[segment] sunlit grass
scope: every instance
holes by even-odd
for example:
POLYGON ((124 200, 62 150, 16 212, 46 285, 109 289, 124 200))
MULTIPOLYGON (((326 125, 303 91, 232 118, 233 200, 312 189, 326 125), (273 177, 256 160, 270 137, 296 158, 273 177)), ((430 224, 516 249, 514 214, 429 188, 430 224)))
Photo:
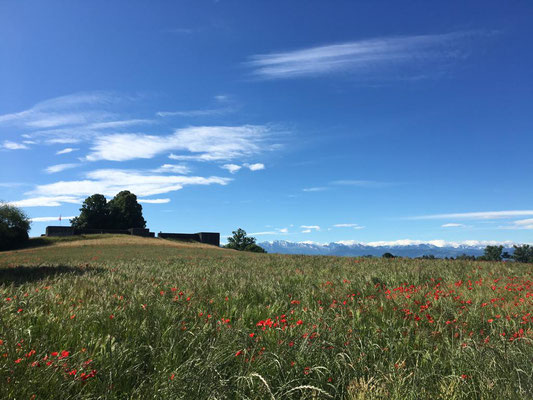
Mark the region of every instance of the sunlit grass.
POLYGON ((505 263, 295 256, 247 254, 205 246, 142 238, 100 236, 76 242, 57 240, 53 245, 0 254, 0 398, 125 398, 154 399, 197 398, 223 398, 284 399, 309 398, 397 399, 528 398, 533 397, 532 292, 532 264, 505 263))

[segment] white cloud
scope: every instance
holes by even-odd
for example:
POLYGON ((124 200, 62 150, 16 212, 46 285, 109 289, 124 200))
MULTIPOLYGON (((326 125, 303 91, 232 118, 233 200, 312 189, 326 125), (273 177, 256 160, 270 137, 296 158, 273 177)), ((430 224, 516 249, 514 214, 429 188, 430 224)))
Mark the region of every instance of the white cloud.
POLYGON ((247 64, 253 68, 253 73, 257 76, 269 79, 296 78, 310 76, 315 76, 348 71, 353 75, 363 78, 398 78, 403 79, 428 73, 428 65, 432 66, 431 70, 437 70, 445 63, 441 61, 459 58, 465 53, 460 51, 465 45, 467 36, 472 36, 480 33, 466 32, 457 32, 445 34, 393 37, 370 39, 323 46, 314 47, 280 53, 261 54, 250 57, 247 64))
POLYGON ((289 234, 288 229, 286 228, 276 228, 275 230, 271 231, 256 232, 249 234, 252 235, 256 236, 275 235, 285 235, 289 234))
POLYGON ((170 199, 168 198, 154 199, 143 199, 141 198, 137 200, 139 203, 154 204, 165 204, 170 202, 170 199))
POLYGON ((124 170, 102 169, 90 172, 86 174, 86 179, 78 181, 63 181, 37 186, 30 194, 41 196, 55 196, 66 195, 78 197, 87 196, 97 193, 112 196, 123 190, 132 190, 137 196, 141 197, 161 194, 179 190, 188 185, 209 185, 214 184, 227 185, 232 179, 213 176, 211 177, 188 176, 162 175, 133 170, 124 170))
POLYGON ((65 148, 56 152, 56 155, 60 155, 70 153, 75 151, 79 149, 76 148, 65 148))
POLYGON ((302 191, 307 192, 313 192, 324 191, 328 189, 327 187, 309 187, 311 188, 306 188, 302 189, 302 191))
POLYGON ((265 165, 261 163, 249 164, 246 163, 242 165, 245 167, 246 167, 252 171, 256 171, 265 169, 265 165))
POLYGON ((3 143, 2 147, 5 149, 10 150, 15 150, 26 149, 30 148, 28 146, 24 144, 6 140, 3 143))
MULTIPOLYGON (((40 217, 30 218, 31 222, 44 222, 59 221, 59 216, 54 216, 56 217, 40 217)), ((70 220, 76 217, 74 216, 72 216, 64 217, 62 215, 61 220, 70 220)))
POLYGON ((22 200, 10 202, 8 203, 17 207, 54 207, 59 206, 64 203, 79 204, 83 203, 83 198, 78 197, 74 196, 60 195, 56 196, 48 196, 32 197, 22 200))
POLYGON ((228 170, 229 172, 233 174, 240 170, 242 167, 238 165, 234 164, 224 164, 226 165, 222 165, 221 168, 224 169, 228 170))
POLYGON ((510 225, 501 226, 498 228, 503 229, 511 229, 509 230, 518 229, 524 229, 528 230, 533 229, 533 218, 528 219, 518 220, 512 221, 510 225))
POLYGON ((71 163, 69 164, 63 164, 53 165, 46 168, 45 171, 50 174, 57 173, 63 171, 67 169, 71 169, 79 166, 81 164, 75 163, 71 163))
POLYGON ((437 214, 421 216, 408 217, 407 219, 418 220, 443 219, 495 219, 516 217, 523 216, 533 216, 533 210, 512 210, 508 211, 499 211, 477 212, 458 213, 442 214, 437 214))
POLYGON ((314 231, 316 231, 314 232, 320 231, 320 226, 316 225, 308 226, 310 225, 302 225, 299 227, 303 229, 301 233, 310 233, 314 231))
POLYGON ((362 229, 366 228, 365 227, 358 224, 352 223, 344 223, 342 224, 334 224, 333 227, 340 228, 352 228, 357 230, 362 229))
POLYGON ((183 174, 188 174, 190 171, 189 167, 185 165, 165 164, 160 167, 156 169, 152 170, 152 172, 168 173, 183 174))
POLYGON ((392 185, 391 183, 387 182, 381 182, 369 180, 336 180, 329 183, 333 185, 347 186, 368 187, 372 187, 376 188, 388 186, 392 185))
POLYGON ((440 226, 446 228, 461 227, 466 227, 466 225, 458 223, 447 223, 440 226))
POLYGON ((87 156, 88 161, 106 160, 115 161, 122 161, 140 158, 151 158, 160 153, 170 151, 182 151, 193 154, 179 155, 171 154, 170 158, 180 160, 191 160, 208 161, 225 160, 252 155, 263 150, 261 144, 268 131, 264 126, 242 125, 244 126, 208 126, 192 127, 176 130, 173 134, 165 136, 126 133, 100 136, 96 139, 92 149, 92 153, 87 156))
POLYGON ((223 108, 203 109, 193 110, 171 111, 160 111, 156 113, 157 116, 164 117, 180 116, 181 117, 202 117, 222 115, 230 113, 236 110, 232 107, 225 107, 223 108))

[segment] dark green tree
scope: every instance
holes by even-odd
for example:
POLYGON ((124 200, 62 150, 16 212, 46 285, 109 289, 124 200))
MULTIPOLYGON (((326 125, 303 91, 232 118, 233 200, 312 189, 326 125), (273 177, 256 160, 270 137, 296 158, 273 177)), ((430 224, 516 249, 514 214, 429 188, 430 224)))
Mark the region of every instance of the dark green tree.
POLYGON ((516 262, 529 263, 533 263, 533 247, 529 245, 525 244, 520 246, 514 245, 514 251, 512 257, 516 262))
POLYGON ((5 250, 18 247, 24 244, 29 238, 28 232, 31 224, 30 220, 24 212, 18 208, 14 206, 6 204, 0 204, 0 250, 5 250))
POLYGON ((387 252, 383 254, 382 257, 383 258, 395 258, 395 257, 392 253, 388 252, 387 252))
POLYGON ((265 253, 267 252, 262 248, 256 244, 256 238, 247 236, 247 232, 240 228, 232 232, 233 236, 228 238, 228 244, 224 247, 231 249, 242 251, 247 251, 265 253))
POLYGON ((128 191, 120 191, 108 204, 109 212, 112 229, 146 228, 146 222, 143 217, 142 210, 142 206, 138 203, 136 195, 128 191))
POLYGON ((502 256, 503 246, 501 245, 499 246, 487 246, 484 250, 484 254, 480 259, 487 261, 500 261, 502 260, 502 256))
POLYGON ((110 228, 109 208, 106 198, 101 194, 95 194, 85 199, 80 210, 80 215, 71 220, 71 225, 76 228, 81 229, 103 229, 110 228))

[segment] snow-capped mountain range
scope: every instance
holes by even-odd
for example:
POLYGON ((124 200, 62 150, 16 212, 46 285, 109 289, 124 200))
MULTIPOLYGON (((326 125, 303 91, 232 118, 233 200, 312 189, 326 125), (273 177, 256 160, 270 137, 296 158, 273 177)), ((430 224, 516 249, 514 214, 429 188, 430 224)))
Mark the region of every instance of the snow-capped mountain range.
POLYGON ((479 241, 449 242, 438 240, 425 242, 405 239, 391 242, 372 242, 364 243, 353 241, 343 241, 327 243, 307 242, 292 242, 281 240, 263 242, 258 244, 270 253, 293 254, 320 255, 349 256, 361 256, 370 255, 379 257, 388 252, 396 256, 407 257, 420 257, 424 255, 433 255, 438 258, 451 257, 456 257, 463 254, 478 256, 482 255, 484 248, 488 245, 504 245, 504 250, 512 254, 514 242, 479 241))

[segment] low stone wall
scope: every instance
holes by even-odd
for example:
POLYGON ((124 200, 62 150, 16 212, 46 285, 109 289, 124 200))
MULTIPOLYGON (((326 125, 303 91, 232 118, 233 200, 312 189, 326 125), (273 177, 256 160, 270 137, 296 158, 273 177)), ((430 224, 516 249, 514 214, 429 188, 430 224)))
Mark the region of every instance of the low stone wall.
POLYGON ((180 233, 165 233, 161 232, 157 234, 159 238, 172 239, 176 240, 189 241, 194 241, 207 244, 213 245, 219 247, 220 245, 220 233, 212 232, 201 232, 192 234, 180 233))
POLYGON ((149 237, 155 237, 154 233, 145 228, 132 228, 123 230, 121 229, 78 229, 68 226, 49 226, 46 228, 46 232, 45 236, 68 236, 88 234, 122 234, 138 236, 149 237))

